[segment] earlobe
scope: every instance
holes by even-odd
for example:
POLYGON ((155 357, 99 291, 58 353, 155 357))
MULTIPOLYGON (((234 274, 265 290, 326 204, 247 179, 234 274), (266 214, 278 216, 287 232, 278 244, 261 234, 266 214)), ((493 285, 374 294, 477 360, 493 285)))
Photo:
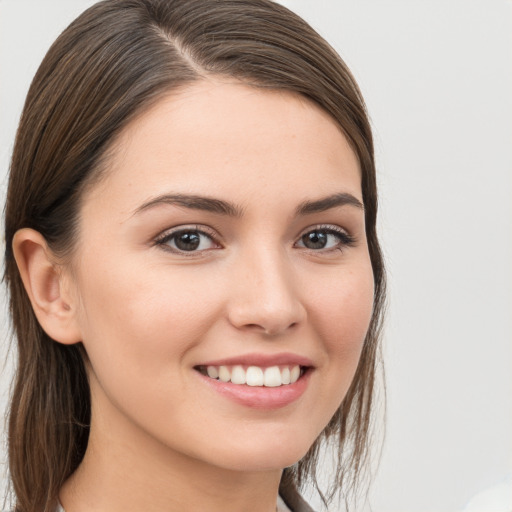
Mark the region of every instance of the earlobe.
POLYGON ((76 305, 72 303, 68 288, 65 284, 66 276, 62 268, 57 265, 52 257, 52 254, 43 236, 33 229, 23 228, 15 233, 13 240, 13 250, 16 262, 24 285, 36 316, 44 331, 54 340, 64 344, 72 344, 82 341, 76 315, 76 305))

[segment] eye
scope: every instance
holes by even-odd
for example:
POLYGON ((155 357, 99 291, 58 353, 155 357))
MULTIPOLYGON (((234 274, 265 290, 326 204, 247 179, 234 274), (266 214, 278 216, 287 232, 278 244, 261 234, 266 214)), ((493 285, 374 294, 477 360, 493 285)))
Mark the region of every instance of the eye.
POLYGON ((213 236, 199 229, 189 228, 184 228, 170 232, 166 232, 156 240, 157 245, 163 246, 164 248, 173 252, 198 252, 219 247, 219 245, 214 241, 213 236))
POLYGON ((318 227, 307 232, 302 235, 296 244, 299 247, 303 247, 308 249, 317 251, 322 250, 329 250, 340 249, 354 244, 354 239, 345 231, 340 228, 330 227, 318 227))

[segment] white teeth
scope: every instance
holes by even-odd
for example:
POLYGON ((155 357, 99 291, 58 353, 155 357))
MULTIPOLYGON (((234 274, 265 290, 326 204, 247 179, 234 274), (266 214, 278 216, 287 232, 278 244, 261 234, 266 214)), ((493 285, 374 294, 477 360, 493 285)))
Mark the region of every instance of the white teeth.
POLYGON ((284 367, 275 366, 264 368, 254 366, 250 366, 245 370, 242 365, 236 365, 232 367, 228 366, 206 366, 206 373, 210 378, 239 385, 257 386, 276 387, 295 383, 301 377, 301 368, 299 365, 291 366, 282 366, 284 367))
POLYGON ((290 376, 290 381, 292 384, 295 383, 298 379, 300 375, 300 368, 299 366, 295 366, 291 369, 290 376))
POLYGON ((274 366, 275 367, 270 367, 265 369, 264 374, 264 386, 269 387, 277 387, 282 385, 281 373, 278 367, 274 366))
POLYGON ((214 366, 208 366, 207 368, 207 372, 208 376, 214 379, 218 378, 219 376, 217 368, 214 366))
POLYGON ((239 384, 241 385, 246 383, 246 373, 244 370, 242 366, 234 366, 231 373, 231 382, 235 384, 239 384))
POLYGON ((220 366, 219 369, 219 380, 223 381, 224 382, 229 382, 231 379, 231 377, 229 369, 225 366, 220 366))
POLYGON ((264 382, 264 377, 263 370, 260 368, 255 366, 251 366, 247 368, 246 377, 246 381, 247 385, 252 386, 263 386, 264 382))

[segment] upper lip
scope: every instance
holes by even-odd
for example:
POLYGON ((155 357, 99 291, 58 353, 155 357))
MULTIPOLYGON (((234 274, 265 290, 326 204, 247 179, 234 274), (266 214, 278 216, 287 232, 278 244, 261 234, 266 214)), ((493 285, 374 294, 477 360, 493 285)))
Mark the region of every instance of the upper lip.
POLYGON ((231 366, 238 365, 263 367, 280 366, 296 366, 313 367, 313 362, 309 358, 297 354, 291 353, 265 354, 259 353, 251 353, 230 357, 202 362, 199 366, 231 366))

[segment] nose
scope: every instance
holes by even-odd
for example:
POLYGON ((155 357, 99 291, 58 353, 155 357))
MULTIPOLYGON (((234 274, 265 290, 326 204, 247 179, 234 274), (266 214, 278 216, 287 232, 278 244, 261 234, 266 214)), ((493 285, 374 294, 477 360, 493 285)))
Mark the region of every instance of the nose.
POLYGON ((240 259, 233 277, 236 281, 233 285, 234 292, 231 297, 228 314, 229 322, 238 329, 251 331, 270 336, 275 336, 301 324, 306 319, 306 310, 294 283, 294 277, 290 263, 285 256, 273 253, 256 254, 240 259))

